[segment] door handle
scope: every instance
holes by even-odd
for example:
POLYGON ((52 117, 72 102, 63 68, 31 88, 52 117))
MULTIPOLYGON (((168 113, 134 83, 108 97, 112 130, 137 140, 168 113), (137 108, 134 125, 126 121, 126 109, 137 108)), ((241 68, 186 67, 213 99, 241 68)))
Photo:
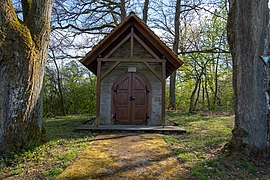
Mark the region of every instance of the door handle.
POLYGON ((130 101, 133 101, 137 98, 135 96, 131 96, 130 99, 130 101))

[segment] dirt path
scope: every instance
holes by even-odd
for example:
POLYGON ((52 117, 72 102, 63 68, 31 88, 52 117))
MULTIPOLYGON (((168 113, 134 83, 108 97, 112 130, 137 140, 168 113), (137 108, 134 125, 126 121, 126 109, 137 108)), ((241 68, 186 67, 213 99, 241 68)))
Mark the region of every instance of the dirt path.
POLYGON ((167 143, 163 140, 163 135, 157 134, 124 134, 102 135, 97 136, 91 144, 79 156, 74 163, 65 170, 57 179, 137 179, 185 179, 185 170, 182 169, 175 156, 169 148, 167 143))

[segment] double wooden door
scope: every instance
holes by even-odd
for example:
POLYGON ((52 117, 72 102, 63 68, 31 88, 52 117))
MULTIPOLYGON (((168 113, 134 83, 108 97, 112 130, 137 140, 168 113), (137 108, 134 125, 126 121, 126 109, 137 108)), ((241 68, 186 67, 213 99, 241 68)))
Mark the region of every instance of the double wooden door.
POLYGON ((112 101, 113 99, 112 107, 114 123, 117 124, 146 124, 149 117, 150 106, 149 101, 150 103, 150 86, 144 78, 143 76, 137 73, 126 73, 117 80, 114 85, 112 89, 112 101))

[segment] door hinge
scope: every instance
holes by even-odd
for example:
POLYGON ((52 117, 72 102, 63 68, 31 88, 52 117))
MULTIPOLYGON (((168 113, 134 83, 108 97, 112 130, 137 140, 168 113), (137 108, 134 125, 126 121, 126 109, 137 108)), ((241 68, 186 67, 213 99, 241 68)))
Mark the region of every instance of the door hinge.
POLYGON ((114 93, 117 94, 118 84, 117 86, 114 90, 114 93))
POLYGON ((112 118, 114 121, 115 123, 117 121, 116 116, 116 112, 112 117, 112 118))
POLYGON ((148 123, 148 121, 149 117, 147 113, 146 112, 145 125, 149 124, 148 123))
POLYGON ((150 92, 147 88, 147 86, 145 86, 146 90, 146 94, 149 94, 150 92))

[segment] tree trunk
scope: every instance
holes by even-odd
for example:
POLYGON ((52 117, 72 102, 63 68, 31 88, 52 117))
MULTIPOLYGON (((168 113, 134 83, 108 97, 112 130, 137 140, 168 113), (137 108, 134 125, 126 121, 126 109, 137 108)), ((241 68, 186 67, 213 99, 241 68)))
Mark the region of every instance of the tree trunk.
POLYGON ((125 0, 121 0, 120 11, 121 9, 121 20, 123 20, 126 16, 126 11, 125 0))
POLYGON ((10 0, 0 0, 0 80, 1 84, 0 89, 0 151, 3 152, 16 149, 17 148, 24 148, 41 142, 42 138, 42 98, 41 94, 44 74, 45 62, 49 40, 50 26, 50 17, 52 4, 51 0, 34 0, 29 4, 27 0, 22 0, 23 14, 24 21, 23 22, 18 19, 13 6, 10 0))
POLYGON ((60 76, 60 71, 58 65, 56 61, 56 57, 53 49, 51 49, 52 55, 52 59, 54 63, 56 68, 57 81, 56 85, 57 83, 57 87, 56 91, 60 100, 60 104, 63 117, 64 116, 66 116, 66 109, 63 92, 62 87, 62 80, 60 76))
POLYGON ((210 104, 210 99, 208 89, 208 79, 206 73, 206 71, 204 75, 205 79, 205 90, 207 102, 207 110, 210 110, 211 106, 210 108, 211 105, 210 104))
POLYGON ((198 86, 197 96, 192 110, 193 111, 197 110, 196 109, 197 104, 199 100, 201 88, 201 84, 202 80, 200 79, 198 86))
MULTIPOLYGON (((173 50, 177 55, 178 53, 180 30, 180 16, 181 10, 180 8, 181 4, 181 0, 177 0, 176 2, 175 17, 174 21, 175 33, 173 46, 173 50)), ((174 72, 170 77, 170 85, 169 102, 169 108, 174 109, 176 109, 175 99, 175 90, 176 76, 176 72, 174 72)))
POLYGON ((196 81, 194 90, 192 92, 190 99, 190 103, 189 112, 193 112, 194 110, 194 102, 196 93, 199 85, 200 85, 200 82, 201 80, 199 76, 198 79, 196 81))
POLYGON ((214 102, 213 102, 215 109, 216 107, 217 98, 218 92, 218 68, 219 62, 219 58, 218 56, 217 61, 215 68, 215 77, 214 75, 215 79, 215 83, 214 98, 214 102))
POLYGON ((145 0, 144 2, 143 15, 143 20, 146 24, 147 22, 148 14, 149 0, 145 0))
POLYGON ((233 132, 233 136, 228 146, 229 149, 234 150, 244 150, 248 155, 258 150, 269 147, 269 137, 267 117, 268 111, 267 104, 267 92, 268 82, 266 68, 259 56, 268 53, 267 47, 268 37, 268 28, 267 28, 269 20, 268 15, 269 11, 268 6, 268 0, 262 0, 258 1, 250 0, 230 0, 230 6, 227 31, 228 31, 228 39, 233 59, 233 78, 235 97, 235 126, 233 132))
POLYGON ((205 85, 205 80, 202 80, 202 111, 205 111, 205 88, 204 83, 205 85))

